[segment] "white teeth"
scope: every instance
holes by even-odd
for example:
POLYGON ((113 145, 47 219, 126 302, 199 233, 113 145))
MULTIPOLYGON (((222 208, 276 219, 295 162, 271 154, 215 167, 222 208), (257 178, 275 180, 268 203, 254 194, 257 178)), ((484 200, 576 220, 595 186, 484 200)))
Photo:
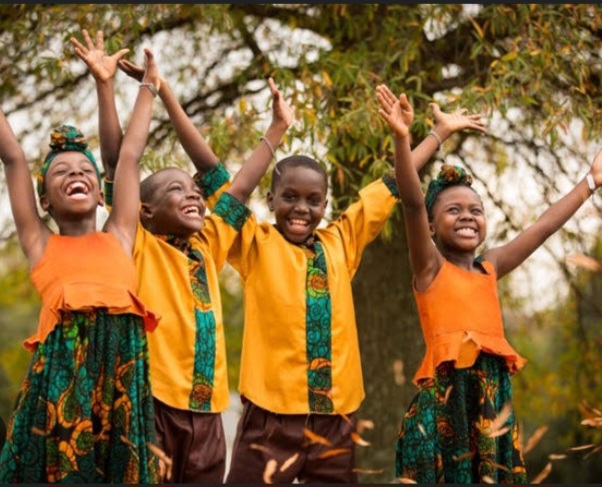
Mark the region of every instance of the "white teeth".
POLYGON ((463 228, 459 228, 457 231, 458 234, 473 236, 477 234, 477 232, 476 230, 472 228, 465 227, 463 228))
POLYGON ((290 223, 294 225, 299 225, 308 226, 309 223, 307 221, 298 219, 292 219, 291 218, 290 223))
POLYGON ((196 207, 187 207, 183 209, 183 212, 188 215, 191 214, 193 214, 198 215, 200 212, 198 208, 196 207))
POLYGON ((67 190, 67 194, 71 196, 75 191, 82 192, 87 195, 87 188, 85 184, 79 181, 77 181, 68 185, 67 190))

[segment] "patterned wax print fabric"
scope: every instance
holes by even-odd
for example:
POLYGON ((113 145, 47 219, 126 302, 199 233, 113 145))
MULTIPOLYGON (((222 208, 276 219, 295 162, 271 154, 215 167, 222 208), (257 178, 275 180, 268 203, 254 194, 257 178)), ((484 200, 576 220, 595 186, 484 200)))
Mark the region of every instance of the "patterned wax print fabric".
POLYGON ((149 382, 147 341, 142 317, 132 314, 110 314, 100 309, 87 312, 62 312, 60 324, 36 348, 9 422, 7 440, 0 455, 0 483, 158 483, 158 459, 148 446, 155 443, 153 402, 149 382))
POLYGON ((502 357, 481 353, 474 366, 463 369, 456 369, 451 361, 442 363, 437 367, 434 379, 426 379, 420 382, 420 388, 404 417, 396 447, 396 476, 399 481, 413 480, 418 483, 449 483, 464 484, 473 483, 518 484, 526 483, 526 470, 519 442, 518 427, 514 414, 510 413, 495 434, 491 436, 494 419, 506 416, 505 410, 511 405, 512 392, 508 368, 502 357))

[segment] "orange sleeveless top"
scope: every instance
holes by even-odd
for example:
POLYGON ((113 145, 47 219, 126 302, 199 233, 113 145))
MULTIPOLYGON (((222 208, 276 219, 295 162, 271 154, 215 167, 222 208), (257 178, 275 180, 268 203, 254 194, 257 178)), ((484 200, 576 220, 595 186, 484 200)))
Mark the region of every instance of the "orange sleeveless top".
POLYGON ((515 351, 505 338, 497 287, 497 277, 493 265, 488 261, 481 262, 487 274, 474 273, 445 261, 434 280, 424 292, 418 292, 414 287, 414 292, 426 346, 426 352, 422 362, 413 380, 416 385, 420 379, 433 378, 435 369, 441 362, 453 360, 458 369, 472 366, 481 351, 504 357, 511 373, 516 373, 527 361, 515 351))
POLYGON ((131 313, 143 317, 146 330, 151 332, 157 325, 158 317, 148 310, 135 294, 136 284, 136 274, 132 258, 126 254, 116 237, 112 234, 103 232, 95 232, 81 236, 50 235, 43 256, 31 271, 31 280, 41 296, 42 302, 38 327, 36 333, 24 341, 25 349, 34 350, 38 342, 43 342, 51 331, 60 323, 61 311, 91 311, 96 308, 105 308, 111 313, 118 314, 131 313))

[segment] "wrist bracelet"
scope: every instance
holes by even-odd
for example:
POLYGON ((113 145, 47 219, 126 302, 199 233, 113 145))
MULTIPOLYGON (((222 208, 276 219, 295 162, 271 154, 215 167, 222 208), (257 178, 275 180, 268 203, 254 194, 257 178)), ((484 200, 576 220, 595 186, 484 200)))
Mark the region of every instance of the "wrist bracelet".
POLYGON ((430 135, 434 137, 437 141, 438 145, 438 150, 441 150, 442 146, 442 141, 439 135, 433 130, 431 130, 428 135, 430 135))
POLYGON ((157 97, 158 93, 158 91, 154 84, 149 82, 141 82, 140 85, 140 87, 144 87, 148 88, 151 92, 153 96, 153 97, 157 97))
POLYGON ((263 137, 260 137, 260 140, 264 141, 271 153, 273 159, 274 157, 275 159, 275 151, 272 145, 269 141, 265 136, 261 136, 263 137))
POLYGON ((589 189, 590 189, 591 193, 593 194, 597 188, 595 182, 595 181, 591 173, 588 172, 585 178, 589 189))

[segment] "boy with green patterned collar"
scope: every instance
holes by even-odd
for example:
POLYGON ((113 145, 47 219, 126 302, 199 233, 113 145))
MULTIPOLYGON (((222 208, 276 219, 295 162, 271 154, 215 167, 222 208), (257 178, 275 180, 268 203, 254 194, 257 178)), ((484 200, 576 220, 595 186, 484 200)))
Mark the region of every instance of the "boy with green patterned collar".
MULTIPOLYGON (((151 378, 155 406, 157 442, 170 459, 170 468, 164 480, 174 483, 223 483, 225 469, 226 447, 221 414, 229 405, 225 346, 218 278, 218 274, 225 263, 230 246, 250 214, 244 203, 264 174, 272 158, 273 147, 277 146, 292 120, 292 112, 270 77, 269 84, 273 99, 273 118, 263 140, 238 173, 227 190, 217 197, 213 211, 206 217, 203 193, 197 184, 202 182, 207 198, 229 179, 229 174, 189 119, 164 79, 158 93, 166 108, 179 139, 198 171, 194 178, 180 168, 168 168, 157 171, 142 182, 140 219, 133 254, 137 272, 139 294, 162 318, 149 343, 151 378)), ((101 120, 108 121, 99 128, 102 147, 108 152, 104 159, 106 174, 106 199, 110 203, 111 178, 115 170, 110 153, 120 146, 121 132, 114 102, 112 82, 116 70, 102 80, 96 59, 108 59, 101 44, 95 47, 84 30, 87 48, 75 40, 76 52, 86 63, 97 81, 101 120)), ((139 80, 143 69, 126 61, 119 61, 119 67, 130 76, 139 80)))

